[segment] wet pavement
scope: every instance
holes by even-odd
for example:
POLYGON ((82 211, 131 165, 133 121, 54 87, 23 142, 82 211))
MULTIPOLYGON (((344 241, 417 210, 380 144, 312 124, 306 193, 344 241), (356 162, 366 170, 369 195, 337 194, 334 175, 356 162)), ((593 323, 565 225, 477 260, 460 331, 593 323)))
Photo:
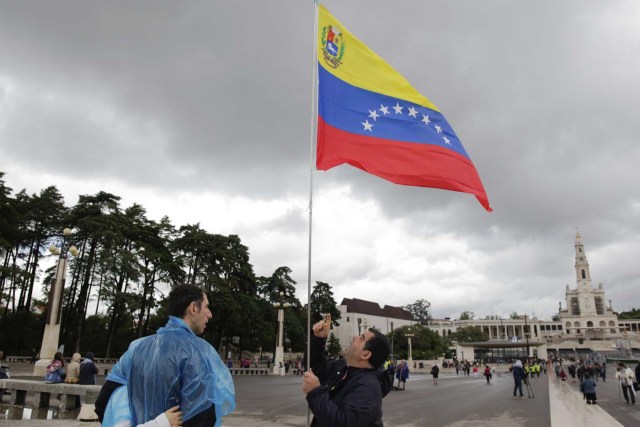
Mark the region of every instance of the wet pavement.
POLYGON ((552 380, 550 390, 550 400, 557 423, 552 426, 566 426, 569 421, 577 425, 610 426, 640 426, 640 401, 634 405, 626 404, 622 396, 621 389, 617 380, 611 379, 604 382, 600 380, 596 384, 597 405, 587 405, 579 388, 579 382, 573 383, 570 379, 564 384, 560 381, 552 380))
MULTIPOLYGON (((640 426, 640 403, 634 406, 619 402, 617 381, 599 382, 597 389, 599 405, 591 406, 584 402, 576 384, 568 383, 564 385, 544 375, 530 380, 534 398, 512 399, 513 379, 509 374, 499 372, 489 386, 481 375, 477 378, 442 374, 438 385, 434 385, 430 375, 412 375, 407 384, 407 390, 391 392, 383 401, 384 421, 386 426, 501 427, 566 427, 592 425, 600 427, 629 426, 640 426)), ((234 376, 237 399, 237 409, 233 414, 224 418, 223 426, 305 426, 307 418, 307 406, 301 388, 301 377, 290 376, 234 376)), ((34 409, 29 405, 31 398, 25 408, 9 405, 5 395, 5 403, 0 406, 0 426, 26 427, 31 426, 76 427, 98 426, 98 422, 83 422, 75 421, 79 411, 67 411, 60 413, 52 408, 34 409), (30 418, 21 421, 15 418, 30 418)))

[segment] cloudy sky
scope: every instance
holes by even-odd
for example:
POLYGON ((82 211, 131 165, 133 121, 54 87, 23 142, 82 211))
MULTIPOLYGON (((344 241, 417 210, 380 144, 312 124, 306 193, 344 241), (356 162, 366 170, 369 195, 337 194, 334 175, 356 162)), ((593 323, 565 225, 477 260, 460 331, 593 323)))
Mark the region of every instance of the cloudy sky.
MULTIPOLYGON (((355 297, 392 305, 405 305, 421 298, 431 301, 434 317, 455 316, 468 309, 481 316, 517 312, 549 319, 556 311, 567 284, 575 287, 574 248, 576 229, 582 234, 594 284, 602 282, 617 311, 640 307, 638 257, 640 250, 640 24, 640 3, 632 1, 427 1, 327 0, 324 4, 346 27, 398 70, 445 114, 472 158, 485 185, 494 213, 487 213, 471 194, 398 186, 347 166, 313 174, 314 188, 312 279, 332 284, 337 300, 355 297)), ((155 220, 167 214, 176 226, 197 223, 212 233, 238 234, 249 248, 256 275, 270 275, 278 266, 289 265, 298 284, 298 297, 306 302, 313 28, 312 0, 228 1, 126 1, 0 1, 0 168, 9 187, 34 193, 55 184, 72 206, 80 195, 107 191, 123 197, 122 206, 141 203, 155 220)))

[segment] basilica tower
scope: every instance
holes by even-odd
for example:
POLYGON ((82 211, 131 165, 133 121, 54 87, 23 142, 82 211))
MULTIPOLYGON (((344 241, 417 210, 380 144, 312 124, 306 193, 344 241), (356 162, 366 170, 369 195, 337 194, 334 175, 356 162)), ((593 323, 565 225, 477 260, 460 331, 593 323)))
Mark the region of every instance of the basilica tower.
POLYGON ((605 292, 601 283, 595 289, 592 285, 589 265, 580 233, 576 232, 575 240, 575 260, 576 288, 572 289, 567 284, 566 291, 566 310, 560 310, 560 317, 563 323, 565 333, 571 336, 590 339, 601 339, 618 334, 617 325, 617 318, 610 307, 605 306, 605 292))
MULTIPOLYGON (((581 237, 577 231, 575 241, 575 267, 577 287, 577 295, 572 296, 571 301, 567 300, 568 306, 574 314, 593 315, 593 314, 604 314, 601 306, 598 313, 596 307, 596 301, 593 292, 590 275, 589 266, 581 237), (575 310, 576 306, 578 310, 575 310)), ((599 304, 602 305, 602 300, 598 299, 599 304)))

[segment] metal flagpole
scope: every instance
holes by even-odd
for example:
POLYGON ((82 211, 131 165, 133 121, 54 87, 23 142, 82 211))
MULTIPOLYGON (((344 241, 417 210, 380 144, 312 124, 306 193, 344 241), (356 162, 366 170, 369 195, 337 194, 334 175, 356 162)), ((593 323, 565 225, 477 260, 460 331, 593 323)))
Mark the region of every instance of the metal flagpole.
MULTIPOLYGON (((307 351, 306 370, 310 370, 311 310, 311 283, 312 237, 313 192, 313 184, 315 152, 315 147, 317 128, 317 91, 318 87, 317 68, 317 37, 318 15, 318 0, 314 0, 314 11, 313 40, 312 77, 311 104, 310 126, 311 130, 310 135, 310 149, 309 172, 310 179, 309 202, 308 210, 309 214, 308 245, 308 292, 307 315, 307 351)), ((307 411, 307 427, 310 427, 310 409, 308 406, 307 411)))

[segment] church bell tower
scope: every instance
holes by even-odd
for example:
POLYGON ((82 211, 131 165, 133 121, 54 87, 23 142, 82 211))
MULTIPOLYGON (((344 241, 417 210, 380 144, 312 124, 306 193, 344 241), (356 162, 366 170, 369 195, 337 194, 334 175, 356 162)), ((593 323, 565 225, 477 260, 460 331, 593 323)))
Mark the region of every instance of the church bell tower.
POLYGON ((589 266, 580 233, 576 231, 575 246, 575 267, 577 287, 576 290, 567 294, 567 307, 569 307, 573 315, 588 316, 597 315, 596 304, 596 299, 594 296, 594 291, 591 284, 591 280, 589 266))

